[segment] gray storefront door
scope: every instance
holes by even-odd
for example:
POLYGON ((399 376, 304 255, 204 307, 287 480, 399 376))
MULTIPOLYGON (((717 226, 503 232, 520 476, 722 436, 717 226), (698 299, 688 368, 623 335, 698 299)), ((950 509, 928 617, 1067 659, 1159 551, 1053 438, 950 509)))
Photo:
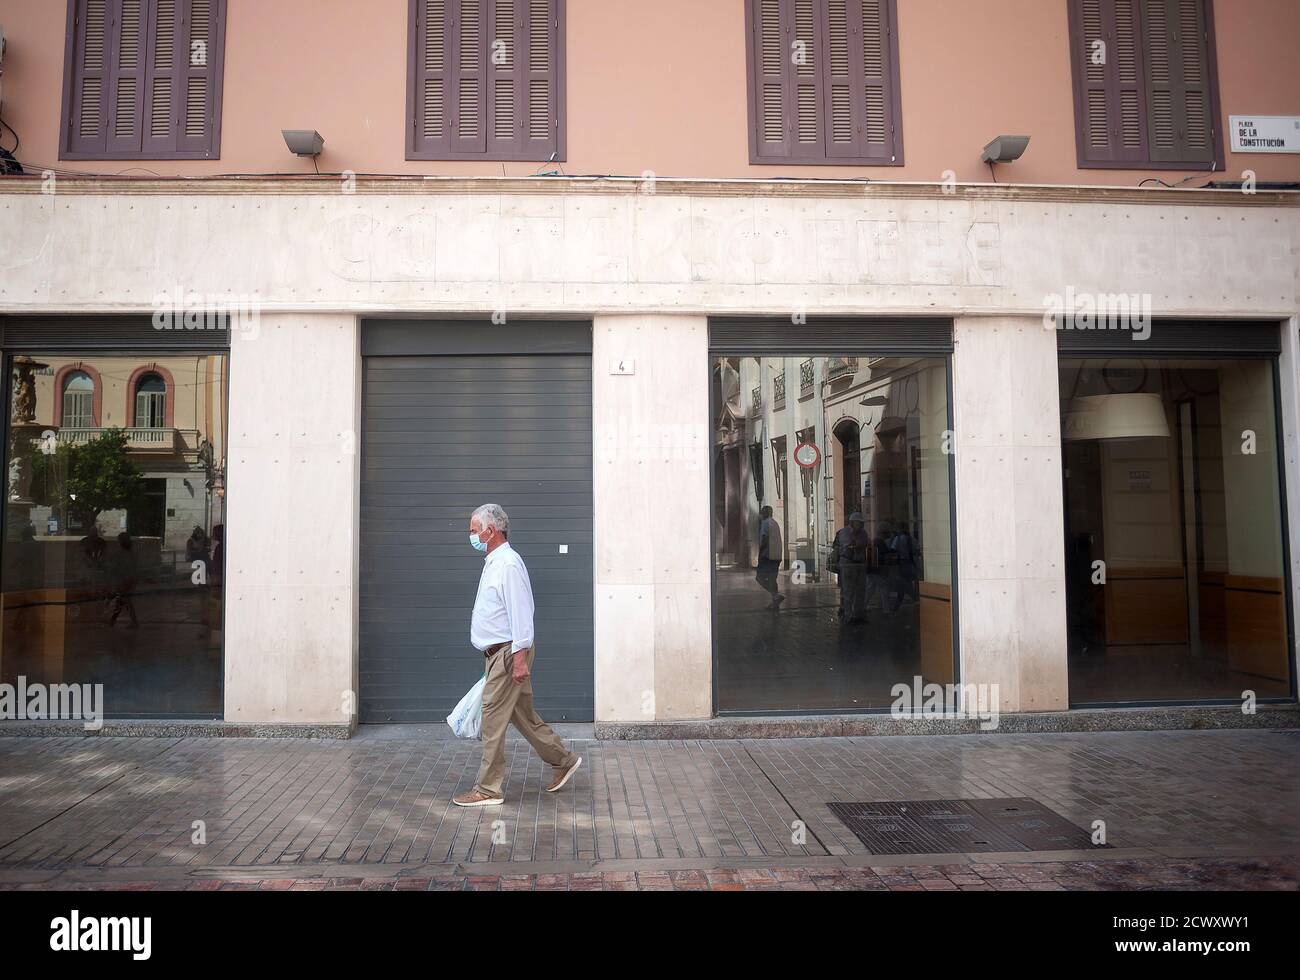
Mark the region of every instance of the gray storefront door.
POLYGON ((472 508, 487 501, 500 504, 511 517, 510 543, 527 562, 537 606, 534 690, 539 713, 550 722, 594 720, 593 672, 592 425, 590 325, 530 323, 508 327, 476 322, 378 320, 362 325, 364 375, 361 490, 359 699, 361 723, 441 722, 482 672, 482 658, 469 643, 469 621, 483 558, 469 546, 467 526, 472 508))

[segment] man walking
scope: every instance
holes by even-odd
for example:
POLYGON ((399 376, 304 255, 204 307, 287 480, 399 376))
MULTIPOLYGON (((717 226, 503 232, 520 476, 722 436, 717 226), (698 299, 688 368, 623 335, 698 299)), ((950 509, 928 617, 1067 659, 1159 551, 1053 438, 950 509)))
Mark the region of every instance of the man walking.
POLYGON ((512 723, 554 771, 547 793, 563 788, 580 765, 582 758, 570 752, 534 710, 530 671, 534 655, 534 602, 528 573, 522 558, 508 544, 509 518, 497 504, 485 504, 474 511, 469 526, 471 546, 486 553, 472 615, 470 636, 472 644, 487 658, 481 722, 482 760, 475 787, 452 798, 455 805, 466 807, 502 805, 505 769, 505 738, 508 724, 512 723))

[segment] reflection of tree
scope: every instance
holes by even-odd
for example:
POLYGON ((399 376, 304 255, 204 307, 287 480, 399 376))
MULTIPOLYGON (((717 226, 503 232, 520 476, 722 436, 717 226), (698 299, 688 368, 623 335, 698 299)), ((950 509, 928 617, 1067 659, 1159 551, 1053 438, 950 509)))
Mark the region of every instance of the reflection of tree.
POLYGON ((63 443, 51 454, 37 452, 32 459, 33 469, 32 494, 37 504, 58 509, 77 518, 84 528, 92 526, 102 511, 125 509, 143 492, 143 481, 139 469, 129 460, 126 434, 121 428, 108 428, 99 437, 78 445, 63 443))

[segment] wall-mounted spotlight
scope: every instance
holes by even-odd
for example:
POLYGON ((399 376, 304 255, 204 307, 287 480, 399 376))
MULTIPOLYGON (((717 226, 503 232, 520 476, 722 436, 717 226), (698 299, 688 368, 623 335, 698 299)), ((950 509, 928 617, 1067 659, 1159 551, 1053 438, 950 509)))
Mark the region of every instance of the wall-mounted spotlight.
POLYGON ((989 163, 1008 163, 1017 160, 1024 152, 1030 140, 1030 136, 1017 136, 999 135, 984 147, 981 159, 989 163))
POLYGON ((316 130, 282 130, 282 135, 289 151, 299 156, 317 157, 322 151, 324 143, 323 137, 316 130))
POLYGON ((323 149, 324 141, 323 137, 316 130, 282 130, 282 135, 289 150, 296 155, 311 158, 315 172, 320 174, 317 158, 323 149))

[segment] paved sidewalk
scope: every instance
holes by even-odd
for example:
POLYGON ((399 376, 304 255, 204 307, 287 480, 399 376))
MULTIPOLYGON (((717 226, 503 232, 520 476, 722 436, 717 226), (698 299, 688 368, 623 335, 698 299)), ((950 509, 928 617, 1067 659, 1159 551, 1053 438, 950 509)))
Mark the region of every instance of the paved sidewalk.
POLYGON ((572 742, 585 760, 570 789, 554 795, 542 792, 549 772, 520 740, 510 740, 506 806, 471 810, 450 806, 450 796, 473 785, 479 744, 397 736, 385 730, 348 741, 115 738, 0 738, 0 886, 223 887, 436 887, 440 888, 667 887, 823 888, 1240 887, 1297 888, 1300 847, 1300 735, 1267 731, 1163 732, 669 742, 572 742), (825 807, 828 802, 1031 796, 1082 828, 1104 819, 1110 850, 956 855, 874 855, 825 807), (207 843, 193 844, 194 822, 202 821, 207 843))
POLYGON ((1029 863, 985 863, 850 868, 819 865, 634 871, 584 871, 557 873, 471 873, 463 867, 419 868, 411 874, 363 877, 346 867, 326 867, 309 876, 278 877, 271 871, 237 877, 137 878, 89 882, 69 871, 47 880, 0 881, 0 891, 63 889, 79 891, 233 891, 876 891, 985 891, 1300 890, 1300 859, 1275 857, 1239 859, 1130 859, 1029 863))

